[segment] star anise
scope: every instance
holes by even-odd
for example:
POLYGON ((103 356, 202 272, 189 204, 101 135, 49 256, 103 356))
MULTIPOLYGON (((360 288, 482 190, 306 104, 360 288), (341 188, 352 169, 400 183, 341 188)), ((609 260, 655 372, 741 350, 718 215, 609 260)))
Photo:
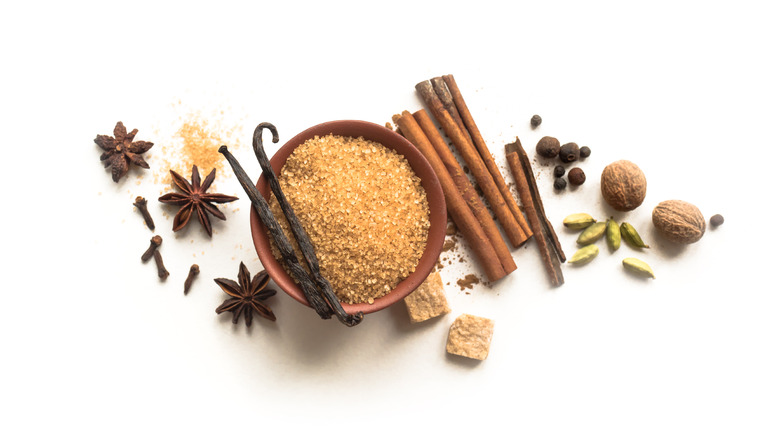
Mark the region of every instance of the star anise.
POLYGON ((114 129, 114 137, 106 135, 97 135, 94 141, 97 145, 105 151, 100 158, 106 168, 111 166, 112 180, 116 182, 127 174, 131 163, 148 170, 149 166, 141 156, 153 146, 153 142, 139 141, 132 141, 139 130, 135 129, 128 133, 123 123, 119 120, 114 129))
POLYGON ((229 297, 216 310, 217 315, 230 310, 233 314, 233 323, 237 324, 243 314, 247 326, 251 326, 254 311, 261 316, 275 322, 276 317, 268 306, 261 301, 275 295, 276 291, 265 289, 269 282, 269 276, 265 270, 258 272, 250 282, 250 274, 243 262, 241 262, 238 277, 238 282, 223 278, 218 278, 214 280, 229 297))
POLYGON ((238 197, 206 192, 215 179, 216 169, 213 169, 201 184, 200 176, 196 165, 192 167, 192 183, 187 181, 174 171, 170 170, 173 182, 183 193, 168 193, 159 198, 159 202, 182 206, 174 217, 173 232, 177 231, 185 227, 195 212, 200 222, 210 237, 212 233, 212 228, 208 213, 222 220, 226 220, 225 215, 212 203, 225 203, 235 201, 238 197))

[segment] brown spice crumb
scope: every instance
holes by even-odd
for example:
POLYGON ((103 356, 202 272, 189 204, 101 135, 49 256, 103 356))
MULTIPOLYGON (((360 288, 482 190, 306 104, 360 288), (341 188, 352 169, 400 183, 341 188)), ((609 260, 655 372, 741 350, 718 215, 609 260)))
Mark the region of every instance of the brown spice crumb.
MULTIPOLYGON (((429 225, 429 209, 425 192, 406 159, 381 144, 363 139, 329 135, 308 140, 291 154, 278 176, 281 188, 311 239, 324 277, 330 281, 338 298, 345 303, 371 303, 388 292, 415 270, 427 242, 429 225)), ((284 218, 276 198, 272 197, 269 203, 276 218, 284 218)), ((280 224, 291 241, 295 243, 286 220, 279 220, 280 224)), ((279 250, 273 247, 275 258, 280 259, 279 250)), ((296 246, 299 259, 304 259, 296 246)))
POLYGON ((446 252, 454 249, 456 245, 455 241, 451 239, 446 239, 444 243, 442 248, 442 252, 446 252))
POLYGON ((456 225, 452 222, 448 222, 446 229, 446 235, 451 236, 456 234, 458 230, 456 225))
POLYGON ((472 289, 475 283, 476 284, 480 282, 477 276, 473 274, 467 274, 464 278, 457 280, 457 284, 460 286, 461 290, 472 289))

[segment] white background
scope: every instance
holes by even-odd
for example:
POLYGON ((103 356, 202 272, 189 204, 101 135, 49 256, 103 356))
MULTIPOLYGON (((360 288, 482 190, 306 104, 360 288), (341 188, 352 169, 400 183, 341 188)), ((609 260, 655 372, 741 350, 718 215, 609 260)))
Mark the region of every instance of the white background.
MULTIPOLYGON (((0 398, 1 436, 202 436, 309 432, 324 436, 517 435, 532 437, 780 436, 776 201, 779 33, 771 2, 517 2, 475 2, 317 3, 313 4, 149 3, 63 2, 4 6, 0 20, 2 137, 3 237, 0 398), (251 175, 260 175, 249 148, 253 126, 265 120, 278 126, 283 142, 310 125, 334 119, 361 119, 383 124, 398 112, 423 108, 413 89, 417 81, 453 73, 482 132, 503 168, 503 145, 518 136, 529 151, 543 134, 592 147, 593 155, 581 164, 589 179, 580 189, 553 194, 551 166, 536 167, 546 210, 570 256, 576 235, 561 229, 560 220, 576 211, 633 222, 653 248, 640 253, 625 246, 612 255, 601 241, 602 254, 585 268, 564 267, 566 285, 551 290, 533 242, 514 252, 519 270, 490 288, 480 284, 468 294, 452 283, 447 290, 453 312, 435 321, 411 326, 402 305, 371 315, 355 329, 324 320, 282 293, 269 300, 279 321, 256 320, 250 331, 213 312, 225 297, 211 279, 235 278, 242 259, 253 274, 262 268, 250 243, 248 200, 230 173, 216 181, 220 192, 239 195, 211 240, 194 225, 180 235, 170 232, 172 212, 154 201, 166 188, 136 169, 116 185, 101 165, 94 135, 109 134, 118 119, 139 130, 138 139, 165 143, 154 135, 177 123, 178 109, 197 110, 239 127, 244 144, 233 148, 251 175), (666 243, 652 231, 651 208, 667 198, 694 202, 706 216, 723 213, 725 224, 688 248, 666 243), (630 214, 618 214, 601 202, 598 180, 602 167, 620 158, 637 162, 649 179, 646 203, 630 214), (488 360, 476 362, 446 355, 444 345, 450 322, 463 312, 494 318, 497 327, 488 360), (151 235, 130 203, 139 193, 150 199, 171 277, 160 283, 152 266, 138 261, 151 235), (659 279, 645 281, 622 272, 621 258, 638 255, 652 265, 659 279), (193 261, 203 269, 189 297, 181 294, 181 282, 193 261), (545 121, 533 132, 527 121, 537 112, 545 121)), ((475 269, 469 260, 444 269, 449 282, 475 269)), ((150 165, 161 163, 151 149, 150 165)))

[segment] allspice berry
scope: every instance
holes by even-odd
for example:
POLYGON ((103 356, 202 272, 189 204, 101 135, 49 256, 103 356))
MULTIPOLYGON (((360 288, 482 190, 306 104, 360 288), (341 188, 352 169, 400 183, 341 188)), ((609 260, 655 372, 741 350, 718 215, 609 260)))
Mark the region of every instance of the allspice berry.
POLYGON ((718 227, 724 223, 724 217, 720 214, 714 214, 710 219, 710 225, 714 227, 718 227))
POLYGON ((533 115, 530 121, 531 126, 534 130, 535 129, 541 124, 542 120, 542 118, 538 115, 533 115))
POLYGON ((586 178, 584 171, 580 167, 575 167, 570 170, 568 174, 568 179, 570 183, 576 186, 582 185, 585 182, 586 178))
POLYGON ((564 166, 560 165, 556 165, 553 171, 553 174, 556 178, 564 176, 565 172, 566 172, 564 166))
POLYGON ((581 147, 579 152, 581 160, 590 156, 591 154, 591 150, 588 146, 585 146, 581 147))
POLYGON ((575 142, 571 142, 565 144, 560 147, 559 154, 561 161, 565 163, 569 163, 575 161, 579 158, 579 146, 575 142))
POLYGON ((610 206, 619 211, 630 211, 640 206, 644 200, 646 193, 647 183, 644 175, 640 168, 635 164, 627 160, 619 160, 606 166, 601 175, 601 189, 602 195, 605 200, 610 206))
POLYGON ((652 220, 655 227, 662 236, 673 242, 678 243, 689 244, 697 242, 704 234, 706 227, 706 223, 702 214, 696 206, 687 202, 678 200, 669 200, 660 203, 654 209, 652 213, 652 220))
POLYGON ((553 187, 557 190, 562 190, 566 188, 567 184, 566 180, 561 177, 555 178, 553 187))
POLYGON ((541 138, 537 144, 536 149, 537 153, 543 157, 548 158, 553 158, 559 155, 560 147, 560 143, 555 137, 546 136, 541 138))

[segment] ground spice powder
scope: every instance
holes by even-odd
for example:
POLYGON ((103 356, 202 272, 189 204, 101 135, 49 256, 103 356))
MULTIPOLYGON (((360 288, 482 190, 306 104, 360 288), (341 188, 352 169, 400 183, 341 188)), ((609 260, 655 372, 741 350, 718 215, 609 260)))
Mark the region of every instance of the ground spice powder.
MULTIPOLYGON (((318 257, 322 273, 331 283, 337 296, 344 303, 370 303, 389 292, 402 280, 413 272, 423 253, 428 236, 430 211, 425 193, 420 181, 404 157, 382 145, 365 139, 329 135, 310 139, 300 146, 288 158, 279 175, 281 188, 311 239, 318 257)), ((292 234, 276 199, 272 195, 270 206, 288 237, 293 242, 292 234)), ((274 255, 280 260, 278 250, 274 247, 274 255)), ((299 258, 304 259, 296 246, 299 258)))

